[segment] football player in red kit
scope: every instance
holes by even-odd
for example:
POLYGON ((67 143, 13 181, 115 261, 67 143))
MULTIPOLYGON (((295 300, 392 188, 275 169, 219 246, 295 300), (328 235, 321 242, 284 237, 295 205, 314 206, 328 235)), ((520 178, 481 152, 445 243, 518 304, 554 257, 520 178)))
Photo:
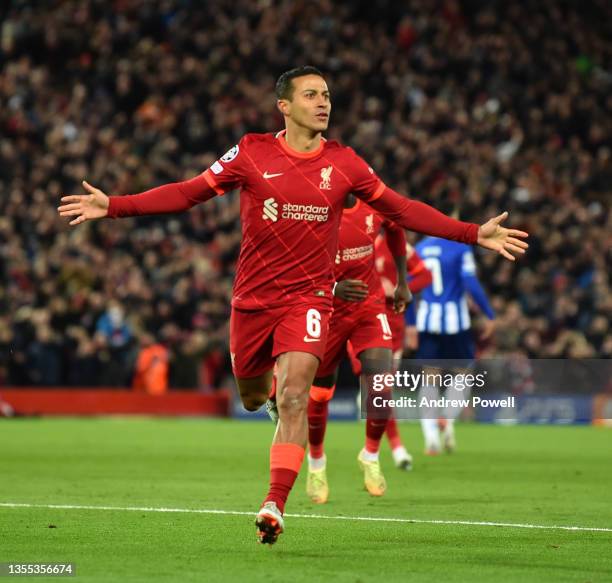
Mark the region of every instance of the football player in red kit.
POLYGON ((331 105, 330 91, 321 73, 313 67, 303 67, 283 73, 276 84, 277 105, 285 121, 285 130, 274 134, 247 134, 207 170, 190 180, 163 185, 135 195, 110 196, 84 181, 87 194, 62 196, 59 215, 71 218, 70 225, 78 225, 88 220, 180 212, 232 190, 240 189, 242 241, 233 293, 230 329, 230 348, 233 368, 244 407, 256 411, 268 399, 275 362, 278 368, 277 385, 279 422, 270 451, 270 488, 255 519, 259 542, 273 544, 284 529, 283 509, 303 461, 308 431, 307 415, 308 393, 325 348, 332 303, 333 270, 339 226, 345 199, 351 192, 386 217, 409 230, 490 248, 511 260, 526 250, 525 233, 500 226, 507 214, 501 214, 481 226, 452 219, 421 202, 401 196, 385 185, 364 160, 351 149, 333 140, 326 141, 321 134, 328 128, 331 105))
MULTIPOLYGON (((348 341, 367 375, 388 372, 392 367, 392 335, 387 316, 384 290, 374 264, 374 242, 382 226, 392 254, 399 284, 394 291, 394 310, 401 314, 411 298, 406 279, 406 239, 402 228, 384 219, 370 207, 351 195, 347 199, 346 207, 342 213, 335 266, 334 310, 331 319, 325 354, 311 388, 308 404, 308 475, 306 490, 311 500, 319 505, 327 502, 329 490, 323 441, 327 424, 328 405, 334 393, 340 360, 345 356, 348 341)), ((375 496, 382 496, 387 486, 378 459, 380 441, 386 427, 389 410, 379 410, 377 415, 367 415, 365 447, 359 452, 358 461, 364 473, 364 484, 369 493, 375 496)))
MULTIPOLYGON (((374 242, 382 226, 394 260, 395 269, 399 272, 398 285, 394 291, 394 310, 401 314, 411 297, 406 281, 406 242, 404 232, 400 227, 385 220, 370 207, 351 195, 347 199, 347 208, 343 210, 339 234, 339 247, 336 257, 334 274, 336 281, 332 316, 325 354, 311 388, 308 408, 309 442, 307 494, 314 503, 326 503, 329 493, 323 444, 327 421, 328 405, 334 393, 338 367, 349 341, 366 374, 389 372, 392 368, 392 333, 387 316, 385 294, 375 267, 374 242)), ((378 453, 381 438, 385 430, 389 411, 379 410, 377 415, 367 415, 365 446, 358 456, 358 462, 364 472, 364 484, 369 493, 381 497, 387 486, 379 464, 378 453)))

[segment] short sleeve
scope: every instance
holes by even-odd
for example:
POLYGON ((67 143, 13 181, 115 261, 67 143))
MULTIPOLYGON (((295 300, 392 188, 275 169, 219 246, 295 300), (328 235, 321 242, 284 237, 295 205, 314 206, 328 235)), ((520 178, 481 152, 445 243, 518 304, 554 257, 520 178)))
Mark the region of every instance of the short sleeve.
POLYGON ((352 185, 352 192, 359 198, 367 203, 374 201, 381 195, 385 188, 385 184, 380 179, 368 164, 349 147, 349 175, 352 185))
POLYGON ((246 152, 248 145, 248 136, 243 136, 239 143, 231 148, 205 171, 203 175, 210 187, 219 195, 240 187, 244 182, 248 165, 248 156, 246 152))

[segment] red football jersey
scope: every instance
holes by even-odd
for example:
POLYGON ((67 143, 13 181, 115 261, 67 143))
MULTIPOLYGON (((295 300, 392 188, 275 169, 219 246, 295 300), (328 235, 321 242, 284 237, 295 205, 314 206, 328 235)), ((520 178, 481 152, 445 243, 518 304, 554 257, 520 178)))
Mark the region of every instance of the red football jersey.
POLYGON ((403 230, 381 216, 369 206, 358 200, 354 206, 343 210, 339 233, 339 242, 335 262, 334 276, 336 281, 348 279, 357 279, 366 283, 370 295, 384 295, 380 279, 375 266, 374 243, 382 227, 389 232, 396 233, 402 240, 401 246, 406 245, 403 230))
POLYGON ((241 205, 242 241, 232 303, 241 309, 257 309, 277 306, 315 296, 332 298, 333 268, 338 242, 338 229, 346 196, 351 192, 367 201, 377 197, 386 187, 368 165, 350 148, 333 141, 323 141, 318 149, 310 153, 301 153, 290 149, 281 132, 277 134, 248 134, 204 173, 207 182, 219 194, 241 187, 241 205))
MULTIPOLYGON (((375 251, 375 263, 376 269, 382 281, 387 297, 392 299, 397 283, 397 270, 395 262, 390 250, 384 238, 380 235, 376 238, 374 247, 375 251)), ((419 292, 425 287, 431 284, 431 277, 424 263, 418 254, 411 245, 406 244, 407 268, 407 273, 410 277, 409 286, 410 291, 414 294, 419 292)))
POLYGON ((312 297, 331 299, 331 287, 338 236, 338 228, 346 195, 351 192, 374 208, 379 213, 404 228, 433 236, 474 244, 478 238, 478 225, 455 220, 418 201, 407 199, 385 186, 370 167, 350 148, 333 141, 323 141, 314 152, 302 153, 290 149, 281 132, 275 136, 271 134, 248 134, 201 175, 186 181, 162 185, 139 194, 110 197, 107 215, 112 218, 181 212, 235 188, 241 188, 241 214, 243 238, 234 288, 233 305, 243 309, 258 309, 278 306, 312 297))

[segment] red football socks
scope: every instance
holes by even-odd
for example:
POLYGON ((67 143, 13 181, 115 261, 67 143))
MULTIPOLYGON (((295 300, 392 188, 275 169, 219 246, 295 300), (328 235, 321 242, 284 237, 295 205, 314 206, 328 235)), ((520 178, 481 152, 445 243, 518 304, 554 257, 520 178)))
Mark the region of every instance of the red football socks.
POLYGON ((370 453, 378 453, 380 446, 380 442, 385 430, 387 423, 387 419, 374 419, 368 418, 366 421, 366 431, 365 450, 370 453))
POLYGON ((367 398, 367 405, 366 410, 367 414, 366 425, 366 430, 365 451, 372 454, 377 454, 380 447, 380 442, 387 426, 391 413, 391 409, 386 406, 374 407, 374 398, 379 395, 383 400, 391 398, 392 394, 390 390, 385 390, 375 394, 369 394, 367 398))
POLYGON ((275 502, 279 510, 283 513, 286 501, 299 472, 305 453, 304 448, 296 444, 290 443, 276 443, 271 446, 270 453, 270 486, 269 491, 264 501, 264 504, 270 501, 275 502))
POLYGON ((322 402, 315 401, 310 396, 308 404, 308 419, 309 451, 311 458, 321 458, 324 454, 324 448, 323 443, 326 430, 328 411, 328 401, 322 402))
POLYGON ((324 448, 323 444, 325 435, 328 415, 328 404, 332 397, 334 392, 335 386, 330 388, 312 386, 310 390, 308 406, 308 422, 309 434, 308 436, 310 457, 316 459, 323 457, 324 453, 324 448))

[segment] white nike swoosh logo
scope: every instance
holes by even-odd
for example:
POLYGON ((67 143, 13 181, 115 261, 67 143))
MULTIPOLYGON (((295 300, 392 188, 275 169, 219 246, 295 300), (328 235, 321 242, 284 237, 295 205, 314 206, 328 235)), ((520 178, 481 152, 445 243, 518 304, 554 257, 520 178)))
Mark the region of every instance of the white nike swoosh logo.
POLYGON ((284 173, 273 173, 271 174, 266 171, 265 171, 263 175, 264 180, 265 179, 268 179, 280 176, 284 173))
POLYGON ((321 340, 319 339, 310 338, 307 336, 304 337, 304 342, 308 343, 309 342, 318 342, 321 340))

